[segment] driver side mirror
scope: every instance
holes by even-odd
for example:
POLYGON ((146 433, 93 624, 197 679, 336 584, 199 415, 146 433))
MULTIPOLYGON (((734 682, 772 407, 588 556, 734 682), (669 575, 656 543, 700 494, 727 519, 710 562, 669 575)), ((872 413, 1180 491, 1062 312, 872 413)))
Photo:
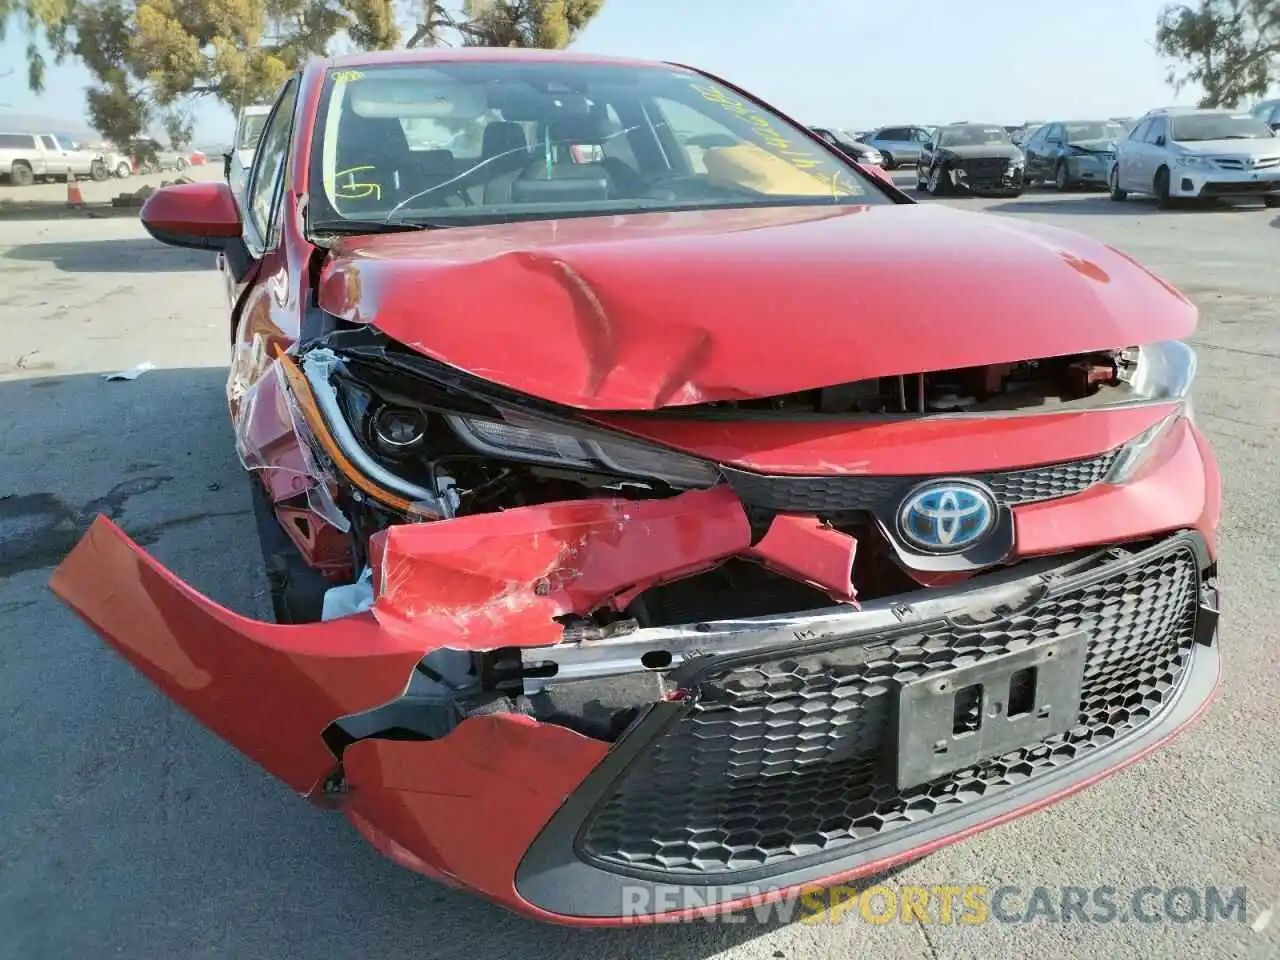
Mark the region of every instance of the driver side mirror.
POLYGON ((933 141, 928 141, 922 144, 922 150, 932 152, 937 148, 933 141))
POLYGON ((243 226, 239 209, 229 185, 222 181, 177 184, 162 188, 150 196, 143 205, 140 216, 144 228, 157 240, 168 245, 196 249, 221 250, 241 240, 243 226))
POLYGON ((1164 135, 1160 135, 1155 138, 1154 144, 1159 147, 1164 147, 1166 144, 1166 138, 1164 135))

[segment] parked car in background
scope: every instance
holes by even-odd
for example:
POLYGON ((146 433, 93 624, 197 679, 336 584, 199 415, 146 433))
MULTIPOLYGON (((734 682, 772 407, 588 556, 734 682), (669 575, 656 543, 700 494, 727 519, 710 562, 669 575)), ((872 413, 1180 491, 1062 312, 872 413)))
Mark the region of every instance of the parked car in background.
POLYGON ((959 190, 974 193, 990 193, 1010 197, 1017 197, 1023 190, 1024 164, 1022 151, 1012 142, 1003 125, 964 123, 939 127, 931 141, 924 145, 917 167, 917 188, 935 196, 959 190))
POLYGON ((875 148, 868 144, 859 142, 852 133, 838 129, 811 126, 811 130, 852 160, 870 166, 884 167, 884 156, 875 148))
POLYGON ((1251 112, 1253 116, 1265 123, 1274 131, 1280 132, 1280 98, 1261 102, 1254 106, 1251 112))
POLYGON ((920 125, 883 126, 869 134, 863 141, 878 150, 882 155, 884 169, 891 170, 904 165, 908 166, 915 165, 919 160, 921 148, 930 138, 929 128, 920 125))
MULTIPOLYGON (((1189 411, 1196 307, 1173 288, 1101 241, 1034 222, 914 203, 765 104, 694 68, 546 51, 436 48, 311 59, 286 82, 261 138, 243 207, 221 178, 159 189, 140 211, 143 227, 164 244, 218 253, 231 338, 227 401, 265 555, 217 557, 231 576, 265 573, 278 624, 238 616, 171 573, 109 518, 99 515, 51 577, 55 593, 165 694, 300 795, 343 816, 395 862, 541 919, 593 926, 712 916, 888 869, 1072 794, 1162 745, 1208 705, 1217 677, 1219 471, 1189 411), (404 124, 424 119, 477 128, 475 153, 412 150, 404 124), (577 162, 565 145, 599 145, 601 161, 577 162)), ((939 149, 994 148, 982 126, 939 131, 939 149)), ((159 734, 129 706, 131 743, 159 734)), ((1078 803, 1062 815, 1087 835, 1091 813, 1078 803)), ((132 782, 140 806, 155 792, 132 782)))
POLYGON ((246 186, 248 174, 253 165, 254 157, 271 110, 271 104, 257 104, 244 107, 238 117, 235 135, 231 148, 223 156, 223 174, 235 195, 242 196, 246 186))
POLYGON ((75 141, 63 135, 22 133, 0 133, 0 175, 7 176, 10 183, 16 186, 29 185, 39 180, 74 180, 82 177, 100 181, 110 176, 102 152, 80 148, 75 141))
POLYGON ((1127 138, 1118 142, 1108 179, 1112 200, 1124 201, 1131 192, 1154 195, 1163 208, 1178 199, 1238 198, 1259 199, 1268 207, 1280 206, 1280 137, 1264 122, 1252 114, 1213 109, 1165 108, 1145 114, 1127 138))
POLYGON ((1056 121, 1047 123, 1034 132, 1021 146, 1025 157, 1025 180, 1028 185, 1044 181, 1051 182, 1062 192, 1082 184, 1106 188, 1111 163, 1115 155, 1116 143, 1126 135, 1125 128, 1110 120, 1089 121, 1056 121))
POLYGON ((153 138, 137 138, 129 144, 129 152, 136 172, 145 173, 168 171, 182 172, 190 165, 189 152, 164 147, 153 138))

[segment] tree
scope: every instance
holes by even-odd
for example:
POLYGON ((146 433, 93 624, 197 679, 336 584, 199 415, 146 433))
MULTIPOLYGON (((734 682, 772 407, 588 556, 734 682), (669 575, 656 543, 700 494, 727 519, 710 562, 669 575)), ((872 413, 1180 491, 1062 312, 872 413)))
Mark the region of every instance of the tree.
POLYGON ((1263 96, 1280 78, 1280 0, 1200 0, 1197 6, 1173 5, 1163 8, 1157 23, 1156 46, 1159 53, 1175 61, 1169 73, 1170 82, 1179 90, 1191 81, 1198 84, 1205 90, 1199 105, 1207 107, 1235 107, 1253 98, 1263 96))
POLYGON ((531 47, 562 49, 596 16, 603 4, 603 0, 464 0, 465 19, 459 29, 465 44, 480 46, 531 47))
MULTIPOLYGON (((159 122, 175 145, 191 139, 191 99, 211 96, 234 110, 270 98, 302 60, 329 52, 340 37, 361 50, 391 49, 401 42, 394 0, 0 0, 0 39, 5 26, 16 22, 28 35, 28 83, 35 92, 42 90, 45 65, 38 40, 48 44, 59 61, 71 56, 82 61, 95 79, 86 96, 91 123, 106 138, 123 144, 159 122)), ((459 13, 449 14, 441 0, 401 0, 414 3, 420 23, 409 45, 446 43, 449 31, 464 45, 563 47, 597 14, 604 0, 463 0, 459 13)))

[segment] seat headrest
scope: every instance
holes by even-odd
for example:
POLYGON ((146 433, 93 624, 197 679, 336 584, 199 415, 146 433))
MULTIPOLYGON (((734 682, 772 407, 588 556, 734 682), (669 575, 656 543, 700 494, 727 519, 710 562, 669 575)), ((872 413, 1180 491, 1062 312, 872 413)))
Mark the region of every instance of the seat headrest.
POLYGON ((523 127, 518 123, 511 121, 493 121, 484 126, 482 141, 482 157, 490 158, 516 150, 528 150, 529 146, 523 127))
POLYGON ((548 133, 553 143, 566 144, 603 144, 621 133, 621 127, 603 117, 596 115, 579 116, 558 118, 548 124, 548 133))

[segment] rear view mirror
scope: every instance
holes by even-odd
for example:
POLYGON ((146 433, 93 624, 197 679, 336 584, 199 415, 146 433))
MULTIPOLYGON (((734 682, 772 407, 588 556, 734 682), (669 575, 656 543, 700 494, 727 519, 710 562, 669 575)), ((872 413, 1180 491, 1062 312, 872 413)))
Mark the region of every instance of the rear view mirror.
POLYGON ((144 227, 154 238, 168 245, 198 249, 221 250, 241 239, 242 225, 239 209, 229 185, 224 180, 179 184, 162 188, 147 199, 141 211, 141 219, 144 227))

